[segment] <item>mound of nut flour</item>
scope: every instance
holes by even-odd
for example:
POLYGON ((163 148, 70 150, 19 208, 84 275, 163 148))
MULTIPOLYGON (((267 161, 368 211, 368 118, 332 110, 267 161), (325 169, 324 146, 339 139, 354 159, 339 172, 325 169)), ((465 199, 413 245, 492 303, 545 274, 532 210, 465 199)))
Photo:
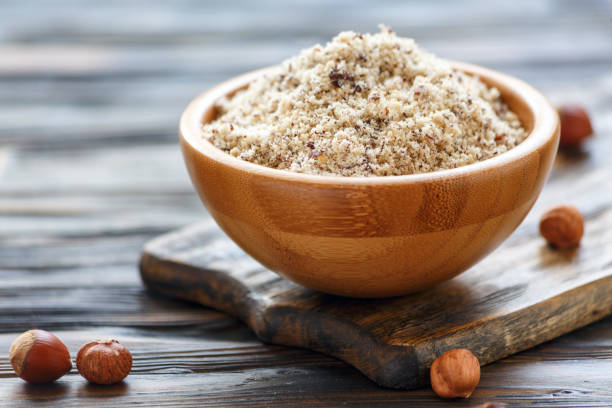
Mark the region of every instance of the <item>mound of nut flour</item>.
POLYGON ((250 84, 248 88, 218 102, 219 114, 215 120, 203 126, 202 135, 218 148, 240 159, 273 168, 308 174, 354 176, 384 176, 422 173, 462 166, 490 158, 511 149, 525 139, 527 133, 516 116, 503 102, 497 89, 488 87, 478 79, 453 70, 447 62, 419 48, 413 40, 397 36, 383 26, 378 34, 360 34, 350 31, 342 32, 324 46, 316 45, 285 61, 275 73, 262 76, 250 84))

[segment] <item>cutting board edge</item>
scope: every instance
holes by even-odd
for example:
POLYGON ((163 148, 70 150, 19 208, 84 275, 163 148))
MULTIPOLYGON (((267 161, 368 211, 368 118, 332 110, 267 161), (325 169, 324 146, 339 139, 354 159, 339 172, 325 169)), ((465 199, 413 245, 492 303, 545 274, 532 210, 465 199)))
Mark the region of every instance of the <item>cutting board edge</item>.
MULTIPOLYGON (((449 349, 463 347, 471 349, 484 365, 545 342, 612 314, 612 300, 605 296, 605 292, 612 293, 612 274, 590 281, 542 301, 531 304, 503 315, 496 315, 430 339, 429 344, 400 345, 382 342, 350 320, 312 310, 294 308, 285 304, 275 305, 255 292, 235 278, 222 271, 193 266, 169 256, 171 252, 163 250, 164 241, 161 236, 147 244, 142 253, 140 263, 141 278, 147 287, 163 294, 195 302, 230 314, 245 322, 262 341, 311 349, 340 359, 354 366, 365 375, 380 385, 393 388, 416 388, 426 385, 429 381, 428 368, 436 357, 449 349), (526 325, 532 329, 526 336, 524 331, 520 331, 520 340, 513 334, 495 328, 515 329, 509 322, 518 321, 518 317, 530 317, 526 325), (571 306, 572 300, 585 298, 572 295, 578 290, 596 294, 589 297, 600 301, 571 306), (474 337, 474 330, 483 332, 478 338, 489 339, 487 347, 476 347, 468 341, 469 336, 474 337), (560 325, 546 324, 551 320, 556 323, 555 317, 562 320, 560 325), (582 314, 571 317, 574 310, 581 310, 582 314), (495 339, 505 339, 500 343, 495 339), (533 330, 540 332, 532 335, 533 330), (545 334, 540 333, 545 328, 545 334)), ((169 237, 180 237, 180 234, 170 233, 169 237)))

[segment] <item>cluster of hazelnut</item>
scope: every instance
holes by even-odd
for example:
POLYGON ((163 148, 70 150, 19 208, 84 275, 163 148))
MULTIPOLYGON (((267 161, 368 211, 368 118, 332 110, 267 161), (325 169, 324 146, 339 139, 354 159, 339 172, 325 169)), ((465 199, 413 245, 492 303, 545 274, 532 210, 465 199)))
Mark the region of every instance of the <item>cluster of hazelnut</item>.
MULTIPOLYGON (((56 335, 43 330, 34 329, 24 332, 12 343, 9 355, 10 362, 17 375, 21 378, 31 383, 47 383, 57 380, 72 369, 72 363, 68 349, 56 335)), ((132 364, 132 357, 130 352, 116 340, 97 340, 83 345, 78 351, 76 358, 77 369, 82 376, 91 383, 100 384, 112 384, 122 381, 130 372, 132 364)))
MULTIPOLYGON (((570 205, 562 205, 553 208, 543 214, 540 220, 539 227, 540 233, 552 247, 559 249, 567 249, 577 246, 580 242, 584 233, 584 220, 582 215, 578 209, 570 205)), ((560 147, 565 150, 572 150, 579 149, 584 141, 592 135, 593 131, 589 116, 584 108, 578 105, 568 104, 558 107, 561 128, 560 135, 560 147)))
MULTIPOLYGON (((480 367, 478 359, 467 349, 455 349, 446 352, 436 359, 430 369, 430 379, 432 388, 437 395, 443 398, 468 398, 478 385, 480 378, 480 367)), ((584 218, 578 209, 570 205, 562 205, 553 208, 543 214, 540 220, 539 227, 540 233, 552 247, 559 249, 567 249, 577 246, 580 242, 584 233, 584 218)), ((564 105, 558 109, 561 125, 560 147, 564 149, 579 149, 583 143, 593 132, 588 115, 583 108, 573 105, 564 105)), ((495 408, 505 406, 498 403, 485 403, 476 408, 495 408)))
MULTIPOLYGON (((430 369, 430 377, 432 388, 437 395, 443 398, 468 398, 477 386, 480 379, 480 367, 478 359, 467 349, 455 349, 446 352, 436 359, 430 369)), ((573 247, 579 244, 584 232, 584 222, 581 213, 573 206, 564 205, 553 208, 544 214, 540 221, 540 232, 550 245, 556 248, 565 249, 573 247)), ((496 403, 488 403, 478 407, 485 408, 492 408, 504 406, 496 403)))

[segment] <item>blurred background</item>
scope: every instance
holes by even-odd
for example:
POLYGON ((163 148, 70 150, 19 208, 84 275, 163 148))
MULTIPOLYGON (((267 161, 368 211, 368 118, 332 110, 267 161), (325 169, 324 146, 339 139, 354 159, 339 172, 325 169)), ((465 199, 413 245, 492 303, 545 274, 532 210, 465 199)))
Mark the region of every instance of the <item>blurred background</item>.
MULTIPOLYGON (((0 165, 6 169, 0 184, 1 231, 10 231, 16 219, 1 217, 9 211, 26 211, 37 199, 48 198, 46 192, 78 194, 77 201, 67 196, 48 203, 49 208, 75 206, 90 193, 125 191, 146 193, 146 212, 152 215, 142 224, 142 206, 132 215, 143 228, 159 227, 159 231, 188 221, 202 213, 193 196, 175 143, 178 117, 190 99, 220 81, 243 72, 276 63, 317 42, 323 43, 341 30, 376 31, 380 22, 390 26, 401 36, 413 37, 426 49, 447 58, 471 62, 504 71, 532 83, 553 100, 576 99, 596 111, 599 97, 612 89, 612 1, 601 0, 423 1, 331 1, 315 0, 287 1, 161 1, 127 0, 86 1, 70 0, 5 0, 0 3, 0 165), (151 204, 173 198, 181 201, 164 204, 194 211, 187 215, 159 208, 167 216, 160 219, 151 204), (582 102, 585 88, 601 89, 582 102)), ((45 217, 38 219, 37 228, 45 227, 45 217)), ((110 193, 108 206, 120 198, 110 193)))
POLYGON ((141 244, 153 236, 206 216, 189 183, 176 142, 177 119, 191 98, 220 81, 250 70, 276 63, 319 41, 323 43, 341 30, 376 31, 379 23, 390 25, 399 35, 415 38, 424 48, 446 58, 466 61, 505 71, 536 86, 555 102, 566 100, 581 102, 594 114, 595 128, 604 133, 612 128, 610 116, 603 114, 612 94, 612 1, 599 0, 577 1, 399 1, 208 1, 181 0, 173 1, 117 0, 97 1, 59 0, 5 0, 0 3, 0 239, 5 245, 0 251, 0 276, 13 267, 99 265, 111 271, 109 278, 125 267, 133 271, 141 244), (55 250, 45 237, 61 237, 61 251, 55 250))

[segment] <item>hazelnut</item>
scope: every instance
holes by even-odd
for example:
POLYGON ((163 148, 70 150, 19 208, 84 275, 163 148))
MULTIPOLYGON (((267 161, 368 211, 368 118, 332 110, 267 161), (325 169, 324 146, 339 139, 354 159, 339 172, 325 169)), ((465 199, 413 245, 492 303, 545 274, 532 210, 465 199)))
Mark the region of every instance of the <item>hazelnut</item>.
POLYGON ((97 384, 113 384, 122 381, 130 372, 132 365, 132 356, 128 349, 121 345, 117 340, 111 339, 93 341, 82 346, 77 353, 76 362, 77 368, 81 375, 90 382, 97 384))
POLYGON ((574 148, 579 147, 581 143, 593 133, 593 129, 587 112, 580 105, 562 105, 558 110, 560 121, 561 130, 560 137, 560 147, 574 148))
POLYGON ((430 371, 431 384, 434 391, 437 395, 443 398, 468 398, 472 393, 478 384, 480 379, 480 367, 478 359, 467 349, 455 349, 446 352, 436 359, 432 365, 430 371))
POLYGON ((549 244, 562 249, 571 247, 579 244, 584 232, 584 223, 582 215, 575 207, 568 205, 563 205, 551 209, 542 215, 539 226, 540 234, 546 239, 549 244))
POLYGON ((473 408, 505 408, 506 406, 506 405, 502 403, 492 402, 486 402, 488 403, 481 404, 473 408))
POLYGON ((33 383, 45 383, 57 380, 72 369, 72 364, 68 350, 58 337, 46 331, 36 329, 27 331, 23 333, 15 339, 10 348, 9 357, 10 362, 14 370, 18 376, 26 381, 33 383))

